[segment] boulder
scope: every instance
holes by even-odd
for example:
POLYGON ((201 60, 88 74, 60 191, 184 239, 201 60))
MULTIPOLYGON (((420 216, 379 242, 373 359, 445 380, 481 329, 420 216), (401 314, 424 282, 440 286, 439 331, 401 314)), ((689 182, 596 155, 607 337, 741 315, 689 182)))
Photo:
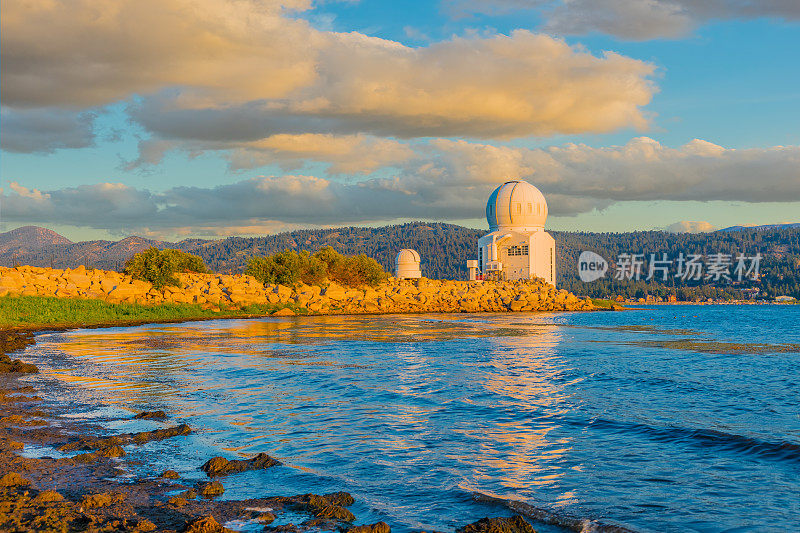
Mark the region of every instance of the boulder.
POLYGON ((264 453, 260 453, 249 460, 229 460, 223 457, 218 456, 211 459, 200 467, 209 477, 216 477, 253 470, 265 469, 274 466, 278 466, 282 464, 281 462, 264 453))

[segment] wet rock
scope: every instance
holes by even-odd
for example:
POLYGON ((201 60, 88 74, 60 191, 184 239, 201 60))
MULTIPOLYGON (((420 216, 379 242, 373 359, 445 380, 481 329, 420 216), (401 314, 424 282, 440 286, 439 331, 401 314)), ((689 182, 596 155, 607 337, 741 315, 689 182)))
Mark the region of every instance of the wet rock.
POLYGON ((271 512, 261 512, 255 519, 260 522, 265 524, 269 524, 273 522, 276 518, 275 514, 271 512))
POLYGON ((219 524, 214 517, 209 515, 194 520, 188 523, 187 524, 184 530, 185 533, 232 533, 232 531, 219 524))
POLYGON ((146 412, 142 412, 134 416, 133 419, 156 420, 165 420, 167 417, 166 413, 162 410, 158 410, 156 411, 146 412))
POLYGON ((18 473, 14 472, 11 472, 4 475, 0 479, 0 487, 11 487, 26 486, 30 484, 30 481, 24 478, 18 473))
POLYGON ((197 498, 198 495, 196 490, 194 489, 190 489, 180 494, 182 495, 179 495, 188 500, 189 500, 197 498))
POLYGON ((7 354, 23 349, 27 346, 35 343, 35 339, 31 333, 15 332, 0 332, 0 373, 38 373, 38 369, 35 365, 23 362, 17 359, 12 360, 7 354))
POLYGON ((342 502, 348 505, 352 503, 353 499, 348 493, 333 493, 327 496, 323 496, 309 493, 279 500, 296 509, 307 512, 320 519, 339 520, 347 522, 351 522, 355 520, 355 516, 349 510, 334 502, 342 502))
POLYGON ((345 533, 390 533, 390 529, 389 525, 382 521, 374 524, 355 526, 349 528, 345 530, 345 533))
POLYGON ((224 493, 224 488, 222 484, 218 481, 213 481, 211 482, 206 482, 198 484, 198 490, 201 496, 207 498, 211 498, 215 496, 218 496, 224 493))
POLYGON ((106 507, 123 502, 126 498, 126 494, 120 493, 113 494, 111 493, 98 493, 100 494, 87 495, 81 500, 80 505, 85 509, 89 509, 106 507))
POLYGON ((283 464, 265 453, 260 453, 250 460, 229 460, 219 456, 211 459, 200 467, 209 477, 217 477, 252 470, 264 469, 283 464))
POLYGON ((484 518, 476 522, 467 525, 456 530, 456 533, 536 533, 534 529, 522 516, 517 515, 512 517, 484 518))
POLYGON ((0 354, 0 373, 30 373, 34 374, 39 372, 38 368, 36 365, 29 363, 25 363, 17 359, 12 360, 11 358, 4 354, 0 354))
POLYGON ((284 308, 279 310, 272 313, 271 316, 275 316, 279 317, 286 316, 295 316, 295 312, 288 308, 284 308))
POLYGON ((342 506, 347 507, 353 504, 355 501, 350 493, 342 491, 331 493, 324 495, 324 498, 333 504, 342 506))
POLYGON ((266 526, 264 531, 268 531, 276 533, 303 533, 303 530, 294 524, 290 523, 277 526, 266 526))
POLYGON ((329 505, 325 506, 310 509, 317 518, 342 520, 347 522, 351 522, 355 521, 355 517, 352 512, 345 508, 337 505, 329 505))
POLYGON ((178 479, 181 477, 180 476, 176 471, 172 470, 166 470, 158 477, 165 479, 178 479))
POLYGON ((185 506, 188 502, 187 499, 183 498, 179 496, 174 496, 176 497, 172 497, 168 500, 168 504, 175 507, 181 507, 185 506))
POLYGON ((99 457, 112 458, 116 458, 123 457, 127 454, 122 447, 118 445, 114 445, 96 452, 99 457))
POLYGON ((64 497, 59 493, 55 491, 50 490, 46 490, 39 493, 31 502, 37 505, 48 503, 64 501, 64 497))
POLYGON ((87 450, 101 450, 115 446, 120 446, 128 444, 141 444, 152 441, 162 440, 177 436, 184 436, 191 433, 191 428, 185 424, 168 428, 145 432, 124 434, 108 437, 96 437, 84 436, 75 441, 63 445, 59 447, 59 451, 65 452, 87 450))

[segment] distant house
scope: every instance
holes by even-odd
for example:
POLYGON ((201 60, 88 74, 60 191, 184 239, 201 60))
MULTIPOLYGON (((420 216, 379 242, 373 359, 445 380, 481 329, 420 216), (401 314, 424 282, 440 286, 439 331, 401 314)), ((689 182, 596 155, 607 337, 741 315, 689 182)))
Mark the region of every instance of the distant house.
POLYGON ((792 302, 796 300, 794 297, 786 295, 782 295, 780 296, 776 296, 774 299, 775 302, 778 303, 792 302))

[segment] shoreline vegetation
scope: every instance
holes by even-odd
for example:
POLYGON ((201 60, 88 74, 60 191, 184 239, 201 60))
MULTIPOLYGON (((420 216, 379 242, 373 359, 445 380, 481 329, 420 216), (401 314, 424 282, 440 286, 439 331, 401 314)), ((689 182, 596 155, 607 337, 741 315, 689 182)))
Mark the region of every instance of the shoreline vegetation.
POLYGON ((147 251, 148 257, 138 254, 129 263, 131 273, 86 268, 64 269, 24 266, 10 268, 0 267, 0 329, 61 329, 75 327, 121 326, 155 322, 172 322, 221 318, 246 318, 270 316, 426 313, 453 313, 615 310, 623 307, 613 302, 581 298, 546 283, 542 280, 476 282, 426 279, 400 280, 387 275, 374 261, 367 258, 342 256, 331 250, 325 249, 313 255, 288 252, 265 258, 253 258, 248 274, 229 275, 209 273, 201 262, 193 265, 194 272, 175 272, 190 263, 170 251, 147 251))

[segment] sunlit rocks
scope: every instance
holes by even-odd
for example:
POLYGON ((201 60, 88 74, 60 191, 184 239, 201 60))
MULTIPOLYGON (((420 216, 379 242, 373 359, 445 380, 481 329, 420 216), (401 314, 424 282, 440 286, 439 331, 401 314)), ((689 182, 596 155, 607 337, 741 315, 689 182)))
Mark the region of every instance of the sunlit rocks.
POLYGON ((162 410, 158 410, 156 411, 146 412, 142 412, 137 414, 133 417, 134 419, 157 420, 165 420, 167 417, 166 413, 162 410))
POLYGON ((260 453, 250 460, 229 460, 223 457, 214 457, 201 466, 201 470, 205 472, 210 477, 216 477, 253 470, 265 469, 274 466, 280 466, 282 463, 264 453, 260 453))
POLYGON ((504 517, 494 518, 483 518, 476 522, 467 525, 456 530, 456 533, 536 533, 534 529, 523 517, 517 515, 509 518, 504 517))

